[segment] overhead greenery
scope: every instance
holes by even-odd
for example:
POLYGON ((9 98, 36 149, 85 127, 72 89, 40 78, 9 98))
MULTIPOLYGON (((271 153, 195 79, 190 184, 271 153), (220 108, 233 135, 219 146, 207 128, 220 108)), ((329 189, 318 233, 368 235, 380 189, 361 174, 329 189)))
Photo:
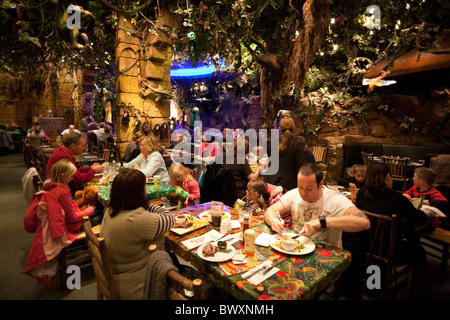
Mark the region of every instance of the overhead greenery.
POLYGON ((244 74, 244 83, 260 87, 263 105, 269 112, 267 116, 273 116, 277 108, 284 108, 283 102, 290 103, 297 101, 320 89, 333 97, 366 95, 367 87, 360 84, 368 68, 381 59, 387 57, 392 59, 415 47, 424 52, 434 47, 449 35, 450 11, 450 1, 446 0, 274 0, 160 0, 136 1, 114 0, 81 0, 72 2, 92 12, 96 19, 83 19, 83 30, 88 35, 92 49, 73 49, 55 33, 56 8, 59 0, 3 0, 0 9, 0 24, 3 31, 0 37, 0 63, 2 71, 18 76, 41 74, 35 71, 43 68, 82 67, 94 63, 102 71, 113 64, 115 37, 118 13, 127 12, 135 25, 142 20, 150 21, 149 32, 161 29, 177 38, 174 50, 174 59, 189 59, 193 62, 211 58, 217 62, 219 58, 225 60, 227 68, 216 65, 223 72, 244 74), (156 24, 156 18, 162 7, 167 9, 183 18, 182 29, 175 30, 156 24), (381 18, 380 29, 372 28, 373 18, 366 8, 375 4, 380 8, 381 18))

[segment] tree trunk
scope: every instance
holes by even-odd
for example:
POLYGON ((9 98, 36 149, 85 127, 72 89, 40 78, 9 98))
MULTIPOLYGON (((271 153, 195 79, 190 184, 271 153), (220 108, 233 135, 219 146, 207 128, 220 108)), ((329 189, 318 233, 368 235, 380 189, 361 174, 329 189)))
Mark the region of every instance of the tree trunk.
POLYGON ((306 74, 309 70, 310 64, 313 59, 314 55, 320 48, 323 40, 327 32, 330 20, 330 6, 332 2, 329 0, 307 0, 304 4, 302 9, 303 11, 304 27, 300 32, 296 39, 292 42, 291 48, 285 57, 278 57, 278 62, 282 67, 282 74, 281 79, 276 79, 267 83, 268 77, 267 70, 263 68, 260 82, 261 88, 261 105, 263 108, 268 125, 272 127, 273 121, 278 110, 274 110, 272 101, 276 94, 284 88, 290 88, 291 83, 298 89, 303 88, 306 74))

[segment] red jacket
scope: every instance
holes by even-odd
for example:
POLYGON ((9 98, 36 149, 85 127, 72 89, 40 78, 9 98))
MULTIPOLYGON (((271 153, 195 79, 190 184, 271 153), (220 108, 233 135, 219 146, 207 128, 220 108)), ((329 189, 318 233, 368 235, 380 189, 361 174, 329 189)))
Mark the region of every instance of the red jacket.
MULTIPOLYGON (((71 244, 78 235, 72 232, 78 232, 82 224, 82 217, 92 215, 94 211, 92 207, 81 211, 75 201, 72 200, 71 194, 67 186, 50 182, 44 185, 44 192, 40 195, 38 193, 34 196, 41 196, 36 212, 36 220, 24 219, 24 227, 27 231, 35 229, 35 233, 25 269, 25 273, 35 277, 38 283, 44 283, 50 280, 47 278, 38 278, 32 275, 34 269, 55 258, 61 251, 65 247, 71 244)), ((34 209, 30 207, 30 210, 34 209)))
POLYGON ((433 187, 431 187, 425 191, 424 192, 420 192, 418 186, 414 185, 412 188, 404 192, 404 194, 406 194, 413 198, 417 198, 423 196, 425 200, 429 200, 430 206, 432 206, 440 209, 444 214, 448 214, 449 210, 449 203, 448 201, 440 191, 433 187))
MULTIPOLYGON (((95 170, 89 167, 84 167, 82 168, 78 168, 72 180, 69 184, 70 189, 73 193, 78 190, 80 185, 89 181, 93 178, 95 174, 95 170)), ((46 173, 47 180, 50 176, 50 171, 52 166, 57 162, 62 159, 66 159, 70 161, 75 165, 76 165, 75 159, 73 155, 69 151, 65 146, 61 146, 53 152, 50 157, 47 164, 46 173)))

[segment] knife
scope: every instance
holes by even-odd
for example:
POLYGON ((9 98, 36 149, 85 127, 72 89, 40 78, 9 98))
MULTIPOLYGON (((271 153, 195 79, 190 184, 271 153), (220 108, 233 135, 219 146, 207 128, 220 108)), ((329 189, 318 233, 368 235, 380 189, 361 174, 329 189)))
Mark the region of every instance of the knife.
POLYGON ((256 274, 265 270, 268 268, 271 268, 268 266, 264 266, 260 269, 256 268, 255 270, 246 276, 245 277, 243 276, 244 279, 248 279, 255 275, 256 274))
POLYGON ((282 260, 279 260, 274 264, 270 266, 270 267, 264 270, 263 275, 265 275, 271 270, 275 267, 281 264, 285 259, 280 259, 282 260))

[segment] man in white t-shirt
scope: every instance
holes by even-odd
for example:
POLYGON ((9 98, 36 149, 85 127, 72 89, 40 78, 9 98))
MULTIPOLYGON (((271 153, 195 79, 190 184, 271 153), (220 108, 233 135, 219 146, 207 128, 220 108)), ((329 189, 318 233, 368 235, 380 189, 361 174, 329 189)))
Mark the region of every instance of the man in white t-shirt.
POLYGON ((359 232, 370 228, 370 222, 364 213, 360 210, 348 199, 343 195, 324 186, 322 169, 313 163, 307 163, 300 168, 297 178, 297 182, 298 188, 288 191, 281 199, 266 210, 265 215, 265 222, 270 225, 274 231, 281 233, 284 229, 283 222, 278 218, 277 211, 281 215, 291 210, 292 218, 292 226, 294 231, 299 232, 299 236, 303 235, 325 241, 342 248, 342 231, 351 232, 359 232))

